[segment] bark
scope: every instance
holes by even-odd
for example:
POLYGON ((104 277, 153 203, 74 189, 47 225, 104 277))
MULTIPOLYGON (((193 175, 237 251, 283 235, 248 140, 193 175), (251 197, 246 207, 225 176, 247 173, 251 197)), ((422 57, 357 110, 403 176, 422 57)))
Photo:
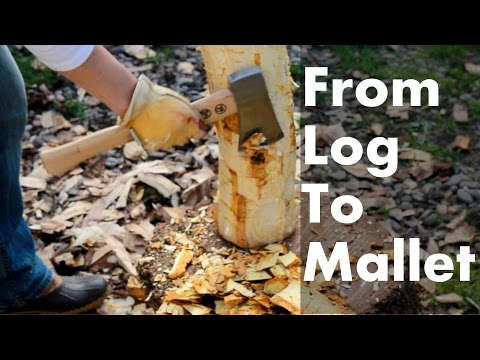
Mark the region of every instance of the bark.
POLYGON ((220 161, 219 168, 218 213, 218 229, 221 236, 240 247, 251 248, 283 240, 294 231, 298 216, 294 190, 295 176, 295 132, 293 120, 293 99, 288 56, 285 46, 223 45, 199 46, 204 60, 210 92, 228 88, 228 75, 236 71, 252 66, 260 66, 267 85, 268 91, 279 123, 285 135, 283 139, 266 147, 250 146, 243 152, 238 152, 238 120, 235 114, 215 124, 219 142, 220 161))

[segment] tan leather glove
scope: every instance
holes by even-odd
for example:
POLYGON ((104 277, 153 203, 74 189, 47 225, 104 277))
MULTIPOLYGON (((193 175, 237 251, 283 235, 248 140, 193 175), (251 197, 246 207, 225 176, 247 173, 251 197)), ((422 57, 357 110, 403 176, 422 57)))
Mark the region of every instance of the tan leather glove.
POLYGON ((188 100, 172 90, 152 83, 146 76, 141 75, 138 80, 132 99, 126 114, 122 117, 118 117, 117 124, 121 126, 127 126, 133 128, 147 151, 156 151, 160 149, 165 149, 177 145, 182 145, 192 138, 199 139, 203 134, 203 124, 197 114, 190 106, 188 100))

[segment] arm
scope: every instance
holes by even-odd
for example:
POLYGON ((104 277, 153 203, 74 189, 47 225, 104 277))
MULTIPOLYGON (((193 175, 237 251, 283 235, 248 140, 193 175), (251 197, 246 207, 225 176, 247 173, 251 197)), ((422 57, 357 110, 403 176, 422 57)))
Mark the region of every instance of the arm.
POLYGON ((64 76, 83 88, 106 105, 113 111, 122 117, 125 114, 128 108, 135 88, 137 84, 137 79, 117 60, 102 46, 96 45, 87 60, 78 67, 72 70, 59 72, 64 76))

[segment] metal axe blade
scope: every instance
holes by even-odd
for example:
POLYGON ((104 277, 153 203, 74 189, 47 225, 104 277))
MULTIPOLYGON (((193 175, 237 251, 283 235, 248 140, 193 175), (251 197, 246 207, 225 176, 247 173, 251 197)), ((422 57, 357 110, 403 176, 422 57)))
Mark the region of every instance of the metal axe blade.
POLYGON ((230 90, 233 94, 237 107, 239 122, 239 151, 244 150, 243 143, 256 133, 262 133, 266 140, 264 144, 271 144, 283 138, 284 134, 279 124, 270 99, 264 78, 259 67, 251 67, 233 73, 229 76, 230 90))

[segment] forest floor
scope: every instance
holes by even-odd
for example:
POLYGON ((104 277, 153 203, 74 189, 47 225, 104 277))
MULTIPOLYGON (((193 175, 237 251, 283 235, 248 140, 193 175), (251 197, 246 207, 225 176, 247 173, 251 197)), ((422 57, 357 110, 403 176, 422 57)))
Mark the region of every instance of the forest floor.
MULTIPOLYGON (((25 79, 29 104, 29 119, 23 143, 22 184, 24 190, 25 216, 37 242, 39 253, 62 275, 91 272, 102 274, 109 282, 113 292, 99 312, 104 313, 154 313, 158 306, 154 293, 142 286, 136 265, 157 235, 155 228, 163 227, 188 209, 200 212, 214 201, 217 186, 218 146, 213 129, 196 143, 147 155, 133 143, 93 158, 63 177, 48 177, 39 160, 40 149, 69 142, 77 137, 116 124, 115 115, 91 96, 38 63, 23 47, 11 47, 25 79), (161 185, 152 181, 152 175, 164 177, 161 185)), ((356 101, 352 92, 345 91, 344 107, 332 108, 330 91, 319 95, 316 109, 300 108, 301 92, 296 91, 296 116, 300 130, 306 124, 322 124, 319 147, 328 154, 333 139, 347 135, 359 139, 365 147, 374 136, 399 137, 400 159, 398 173, 387 179, 372 179, 362 166, 348 170, 332 163, 328 166, 302 167, 301 178, 305 181, 329 183, 331 195, 349 194, 361 197, 366 212, 384 220, 383 225, 391 237, 421 237, 423 251, 422 258, 438 251, 454 256, 460 245, 470 245, 480 255, 480 185, 479 150, 480 118, 480 65, 480 48, 467 46, 291 46, 292 78, 301 85, 303 66, 329 66, 329 78, 354 79, 355 84, 367 77, 377 78, 390 85, 393 78, 436 79, 440 89, 440 107, 405 107, 399 110, 386 105, 368 109, 356 101)), ((201 56, 194 46, 154 46, 144 47, 107 46, 109 50, 136 75, 145 74, 153 81, 177 91, 194 101, 208 94, 201 56)), ((422 313, 478 313, 480 309, 480 265, 474 264, 470 283, 459 282, 457 271, 451 281, 435 284, 423 279, 418 288, 422 313)))

